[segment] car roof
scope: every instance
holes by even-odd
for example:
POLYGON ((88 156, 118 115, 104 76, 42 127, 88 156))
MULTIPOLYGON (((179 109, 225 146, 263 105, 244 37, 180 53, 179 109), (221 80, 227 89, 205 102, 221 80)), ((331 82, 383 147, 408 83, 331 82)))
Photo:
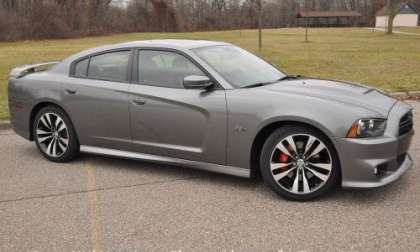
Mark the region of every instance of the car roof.
POLYGON ((117 48, 118 47, 159 47, 161 47, 178 49, 182 48, 183 49, 192 49, 202 47, 222 45, 225 45, 229 43, 213 41, 205 40, 195 40, 173 39, 164 39, 162 40, 153 40, 135 41, 117 44, 113 45, 117 48))
POLYGON ((67 58, 49 70, 52 72, 60 73, 64 73, 68 72, 71 62, 89 55, 104 52, 102 51, 114 50, 137 47, 152 48, 152 47, 159 48, 163 48, 181 50, 188 50, 196 48, 212 46, 229 45, 229 43, 213 41, 203 40, 193 40, 171 39, 165 39, 161 40, 152 40, 134 41, 114 44, 106 45, 85 50, 75 54, 67 58))
POLYGON ((119 49, 138 47, 148 47, 165 48, 183 50, 187 50, 202 47, 224 45, 228 45, 228 43, 222 42, 203 40, 192 40, 170 39, 166 39, 162 40, 151 40, 135 41, 106 45, 94 48, 88 49, 84 51, 77 53, 75 56, 79 57, 83 55, 87 55, 98 52, 110 50, 119 49))

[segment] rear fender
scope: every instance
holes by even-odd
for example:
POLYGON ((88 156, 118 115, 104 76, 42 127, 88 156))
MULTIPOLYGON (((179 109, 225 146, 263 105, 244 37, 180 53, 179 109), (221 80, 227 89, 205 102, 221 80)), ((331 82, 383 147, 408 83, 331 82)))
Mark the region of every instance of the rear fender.
POLYGON ((29 74, 39 72, 44 71, 48 69, 53 65, 57 64, 58 62, 56 61, 54 62, 47 62, 32 64, 27 65, 19 66, 11 70, 10 74, 10 78, 14 78, 16 79, 21 78, 29 74))

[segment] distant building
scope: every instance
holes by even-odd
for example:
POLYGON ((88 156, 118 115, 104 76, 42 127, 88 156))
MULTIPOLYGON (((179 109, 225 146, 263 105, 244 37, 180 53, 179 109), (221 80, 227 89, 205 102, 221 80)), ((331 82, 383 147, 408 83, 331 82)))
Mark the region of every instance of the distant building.
POLYGON ((351 26, 357 24, 358 18, 362 16, 359 12, 353 11, 299 11, 296 16, 298 20, 298 26, 321 27, 330 27, 351 26))
MULTIPOLYGON (((407 3, 401 3, 397 5, 398 12, 393 21, 393 26, 398 27, 414 27, 418 26, 419 22, 419 14, 417 10, 411 5, 407 3)), ((388 14, 387 5, 380 10, 376 13, 376 22, 375 26, 378 27, 386 27, 388 23, 388 14)))

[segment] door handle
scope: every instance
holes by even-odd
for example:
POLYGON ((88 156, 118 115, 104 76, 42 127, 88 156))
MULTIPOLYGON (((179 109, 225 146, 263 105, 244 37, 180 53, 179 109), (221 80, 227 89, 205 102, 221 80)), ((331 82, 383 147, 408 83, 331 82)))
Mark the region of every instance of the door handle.
POLYGON ((133 99, 132 102, 136 105, 142 105, 146 104, 146 101, 145 100, 137 99, 133 99))
POLYGON ((77 90, 73 89, 65 89, 65 92, 68 94, 76 94, 77 90))

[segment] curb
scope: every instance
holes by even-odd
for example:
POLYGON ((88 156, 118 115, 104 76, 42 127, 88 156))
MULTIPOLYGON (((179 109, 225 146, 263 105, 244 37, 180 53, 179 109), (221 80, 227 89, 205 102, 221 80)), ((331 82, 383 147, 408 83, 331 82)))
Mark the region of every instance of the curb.
POLYGON ((7 130, 11 129, 11 126, 10 121, 0 121, 0 130, 7 130))
POLYGON ((407 92, 399 92, 391 93, 390 95, 400 100, 420 100, 420 91, 409 91, 407 92))

